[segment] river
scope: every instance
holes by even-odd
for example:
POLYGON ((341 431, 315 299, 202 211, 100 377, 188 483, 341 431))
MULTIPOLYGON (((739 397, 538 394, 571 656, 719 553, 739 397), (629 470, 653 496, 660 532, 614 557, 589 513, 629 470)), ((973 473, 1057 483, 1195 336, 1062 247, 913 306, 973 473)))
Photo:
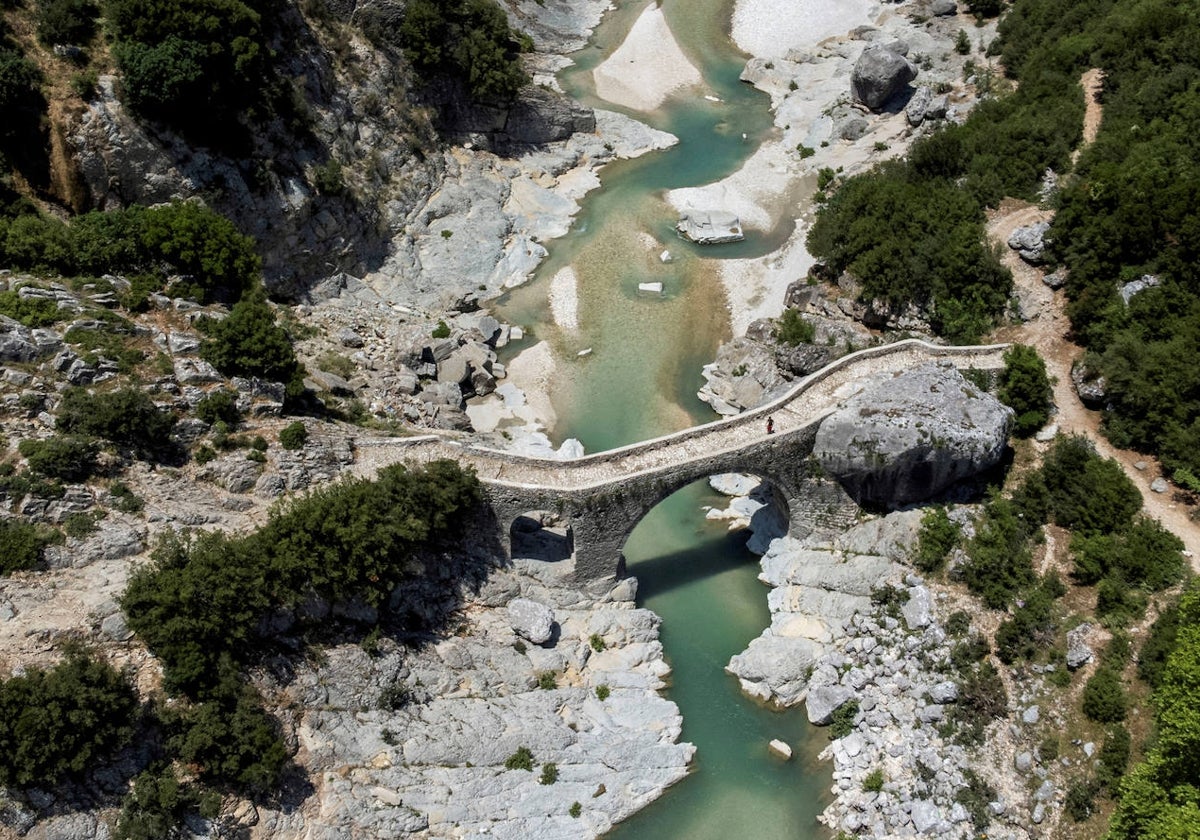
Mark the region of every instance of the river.
MULTIPOLYGON (((531 324, 531 340, 549 340, 560 360, 553 400, 558 419, 552 437, 580 439, 592 453, 712 420, 713 412, 696 398, 701 368, 730 334, 725 299, 715 268, 718 259, 762 255, 779 247, 791 231, 789 226, 706 252, 674 236, 675 213, 663 199, 664 190, 713 182, 734 171, 773 129, 766 96, 737 80, 745 60, 728 38, 729 0, 663 0, 662 9, 683 50, 701 70, 714 101, 695 94, 670 100, 657 112, 633 115, 680 138, 675 148, 604 168, 601 189, 587 198, 570 234, 549 244, 550 255, 533 281, 504 299, 498 313, 509 322, 531 324), (551 277, 570 266, 577 276, 579 326, 571 330, 555 327, 546 299, 551 277), (663 296, 639 294, 638 282, 662 281, 663 296), (670 263, 658 259, 663 249, 672 252, 670 263)), ((625 549, 629 571, 639 579, 639 604, 661 615, 663 647, 674 672, 666 695, 681 707, 684 737, 698 746, 692 773, 657 801, 616 828, 609 837, 704 840, 741 836, 763 840, 823 836, 816 817, 827 801, 832 774, 815 759, 827 737, 808 725, 802 711, 774 712, 746 698, 723 666, 770 622, 765 587, 757 580, 758 558, 744 548, 744 538, 704 519, 701 506, 727 503, 701 483, 678 492, 654 509, 633 533, 625 549), (775 737, 790 743, 796 755, 789 763, 769 755, 766 743, 775 737)), ((639 2, 610 11, 575 65, 561 75, 565 89, 589 105, 611 108, 592 93, 591 70, 619 45, 647 3, 639 2)))

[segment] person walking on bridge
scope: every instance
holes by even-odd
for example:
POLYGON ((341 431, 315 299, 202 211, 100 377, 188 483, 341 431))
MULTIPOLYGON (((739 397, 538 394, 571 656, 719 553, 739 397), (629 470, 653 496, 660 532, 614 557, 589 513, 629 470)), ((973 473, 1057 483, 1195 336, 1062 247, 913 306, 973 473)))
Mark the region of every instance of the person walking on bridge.
POLYGON ((773 416, 769 416, 767 419, 767 434, 769 435, 774 433, 774 425, 773 416))

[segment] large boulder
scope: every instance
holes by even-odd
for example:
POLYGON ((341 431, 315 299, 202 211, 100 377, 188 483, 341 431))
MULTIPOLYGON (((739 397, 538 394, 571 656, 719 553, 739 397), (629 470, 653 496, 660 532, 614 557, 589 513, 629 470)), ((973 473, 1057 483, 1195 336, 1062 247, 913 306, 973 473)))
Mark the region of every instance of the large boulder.
POLYGON ((969 384, 950 363, 931 362, 888 378, 875 380, 822 422, 817 434, 813 453, 827 473, 833 475, 859 504, 888 508, 899 507, 934 497, 955 483, 994 466, 1003 454, 1013 413, 997 399, 969 384))
POLYGON ((832 722, 833 713, 852 698, 854 694, 853 690, 848 687, 840 685, 827 685, 811 688, 806 698, 806 710, 810 723, 819 726, 827 725, 832 722))
POLYGON ((1017 251, 1020 257, 1030 264, 1037 265, 1045 262, 1046 234, 1050 228, 1050 222, 1040 221, 1033 224, 1017 228, 1010 236, 1007 243, 1009 247, 1017 251))
POLYGON ((515 632, 534 644, 541 645, 550 640, 553 633, 554 613, 552 608, 540 602, 524 598, 515 598, 507 606, 510 625, 515 632))
POLYGON ((911 61, 889 48, 877 45, 869 47, 863 52, 853 69, 851 80, 851 91, 854 99, 873 111, 878 111, 917 76, 917 68, 911 61))

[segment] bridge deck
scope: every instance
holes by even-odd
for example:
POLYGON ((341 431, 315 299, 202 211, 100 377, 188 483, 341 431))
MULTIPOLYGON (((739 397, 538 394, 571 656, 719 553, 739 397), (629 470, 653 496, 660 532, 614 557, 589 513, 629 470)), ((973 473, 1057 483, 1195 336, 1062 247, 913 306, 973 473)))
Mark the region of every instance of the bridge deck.
POLYGON ((962 368, 993 370, 1003 366, 1002 355, 1008 345, 965 347, 941 347, 914 339, 852 353, 799 380, 787 393, 768 404, 742 414, 647 441, 575 459, 563 460, 529 457, 473 445, 435 434, 407 439, 385 438, 357 440, 358 454, 354 470, 358 475, 373 476, 379 468, 398 462, 424 463, 445 457, 474 467, 481 481, 492 484, 566 491, 584 490, 751 446, 766 439, 766 417, 773 417, 776 437, 797 431, 826 416, 861 388, 863 382, 876 376, 901 373, 920 364, 943 358, 962 368))

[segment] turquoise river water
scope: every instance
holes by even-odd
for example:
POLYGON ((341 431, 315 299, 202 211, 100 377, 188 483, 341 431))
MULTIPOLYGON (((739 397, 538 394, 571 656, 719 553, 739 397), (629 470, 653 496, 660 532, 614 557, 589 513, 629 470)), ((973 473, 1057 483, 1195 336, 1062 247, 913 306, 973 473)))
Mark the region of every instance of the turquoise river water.
MULTIPOLYGON (((570 235, 549 244, 550 255, 532 283, 510 294, 499 311, 508 321, 531 325, 531 340, 549 340, 561 359, 553 398, 558 417, 554 438, 579 438, 591 453, 713 420, 711 410, 696 398, 701 369, 729 333, 724 297, 714 269, 715 259, 761 255, 777 248, 791 231, 783 229, 704 253, 673 235, 674 213, 662 198, 664 189, 710 183, 734 171, 772 129, 767 97, 737 80, 745 61, 728 38, 729 0, 665 0, 660 4, 680 45, 702 72, 714 102, 694 93, 671 100, 656 113, 632 115, 681 138, 674 149, 611 165, 601 172, 603 188, 587 197, 570 235), (549 279, 568 265, 578 276, 580 329, 567 332, 554 327, 546 302, 549 279), (664 281, 665 296, 638 296, 638 282, 664 281), (657 259, 664 246, 675 256, 667 265, 657 259)), ((625 550, 629 571, 639 579, 639 603, 663 617, 662 640, 673 674, 667 696, 679 705, 684 720, 682 737, 699 747, 691 774, 609 835, 620 840, 725 840, 732 837, 775 840, 827 836, 815 819, 829 797, 830 769, 815 759, 827 737, 808 725, 801 709, 778 713, 746 699, 723 666, 769 623, 765 587, 757 581, 758 559, 744 548, 744 539, 703 518, 702 506, 724 503, 702 483, 683 489, 654 509, 633 533, 625 550), (769 756, 766 743, 776 737, 793 745, 795 758, 787 763, 769 756)), ((563 86, 588 105, 612 108, 592 94, 591 70, 618 46, 647 3, 637 1, 608 12, 590 47, 575 56, 577 65, 562 74, 563 86)))

